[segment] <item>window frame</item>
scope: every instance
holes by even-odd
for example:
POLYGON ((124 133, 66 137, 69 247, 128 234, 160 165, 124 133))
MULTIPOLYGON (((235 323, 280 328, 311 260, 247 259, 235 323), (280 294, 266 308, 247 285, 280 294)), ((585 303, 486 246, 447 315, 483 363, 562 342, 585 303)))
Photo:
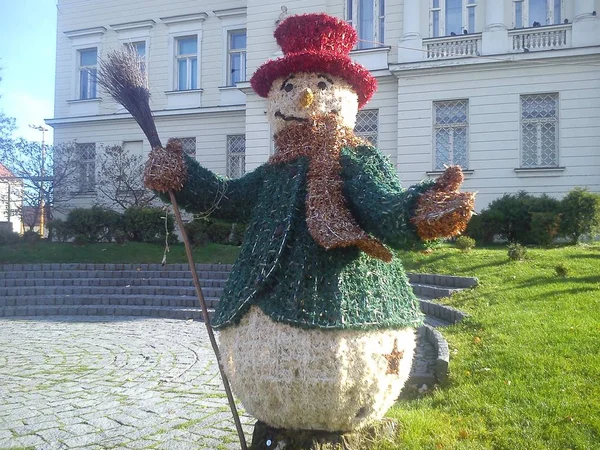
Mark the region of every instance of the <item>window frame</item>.
POLYGON ((197 155, 197 138, 194 136, 189 136, 185 137, 177 137, 173 139, 178 140, 181 142, 183 152, 188 156, 194 159, 196 159, 197 155), (191 149, 189 148, 186 149, 186 144, 193 142, 193 151, 189 150, 191 149))
POLYGON ((234 87, 239 82, 243 82, 247 81, 247 30, 244 28, 240 28, 236 29, 227 29, 227 46, 226 77, 226 87, 234 87), (240 62, 241 70, 240 79, 234 83, 232 69, 232 55, 240 55, 241 63, 240 62), (242 32, 246 41, 246 46, 242 49, 232 49, 232 36, 235 34, 241 34, 242 32))
MULTIPOLYGON (((430 0, 429 15, 429 37, 436 38, 448 37, 452 35, 446 29, 446 0, 438 0, 438 7, 435 6, 435 0, 430 0), (437 30, 434 26, 434 12, 438 12, 439 16, 437 30)), ((477 32, 477 27, 478 23, 477 18, 477 0, 461 0, 461 30, 457 34, 455 31, 457 37, 464 35, 464 30, 467 30, 467 34, 472 34, 477 32), (470 17, 471 12, 472 13, 473 23, 473 30, 469 29, 471 24, 470 17)))
POLYGON ((174 80, 173 91, 191 91, 198 90, 200 75, 200 64, 199 53, 200 45, 199 36, 196 34, 186 34, 174 37, 174 80), (196 52, 179 54, 179 43, 184 40, 196 40, 196 52), (186 87, 182 89, 179 83, 179 64, 181 60, 186 60, 186 87), (196 60, 196 78, 193 77, 193 60, 196 60))
POLYGON ((83 194, 96 193, 96 166, 97 152, 96 143, 86 142, 84 143, 75 143, 76 148, 76 152, 78 155, 78 160, 79 170, 77 174, 77 181, 78 193, 83 194), (93 149, 93 158, 81 158, 79 154, 85 146, 91 146, 93 149))
MULTIPOLYGON (((530 0, 512 0, 512 12, 513 22, 512 20, 513 29, 530 28, 534 26, 529 24, 530 0), (521 24, 517 23, 517 4, 521 4, 521 24)), ((541 23, 540 26, 549 26, 562 24, 565 10, 564 0, 546 0, 546 23, 541 23), (556 18, 556 9, 557 3, 560 8, 558 22, 556 18)))
POLYGON ((246 160, 246 134, 235 134, 231 135, 226 135, 226 176, 232 179, 239 178, 244 176, 246 172, 245 166, 246 160), (241 137, 243 140, 243 151, 236 153, 232 153, 232 146, 231 144, 234 139, 238 139, 241 137), (233 172, 232 166, 231 162, 234 157, 238 158, 242 161, 238 162, 241 173, 238 174, 233 172))
POLYGON ((98 98, 98 86, 97 82, 98 60, 98 47, 90 47, 88 48, 83 48, 77 49, 77 93, 78 91, 77 100, 93 100, 98 98), (84 65, 82 62, 83 53, 92 51, 95 50, 96 54, 96 63, 92 65, 84 65), (82 78, 84 72, 88 73, 86 93, 84 97, 83 93, 82 78))
POLYGON ((540 93, 521 94, 519 97, 519 142, 520 154, 519 169, 552 169, 560 167, 560 96, 558 92, 544 92, 540 93), (538 162, 541 162, 541 131, 539 128, 544 124, 550 122, 554 124, 555 141, 554 144, 554 153, 555 161, 553 165, 543 165, 539 164, 533 166, 524 164, 524 150, 523 129, 525 124, 537 123, 536 155, 538 162), (523 102, 525 97, 538 97, 540 96, 552 96, 555 100, 555 114, 552 119, 546 118, 523 118, 523 102))
POLYGON ((366 140, 374 147, 378 147, 379 141, 380 118, 379 109, 375 108, 368 109, 363 109, 358 111, 355 125, 354 130, 354 134, 366 140), (375 123, 376 127, 375 132, 371 131, 365 131, 357 130, 357 127, 359 127, 359 120, 366 120, 366 118, 362 118, 359 116, 368 114, 375 114, 375 123), (375 139, 369 139, 369 136, 372 136, 375 135, 375 139))
POLYGON ((457 165, 455 158, 456 154, 454 144, 454 138, 453 133, 450 133, 449 161, 438 161, 437 138, 438 131, 444 129, 454 130, 460 128, 465 128, 465 166, 460 166, 465 171, 469 170, 470 160, 469 156, 470 140, 469 126, 470 116, 470 103, 468 98, 460 98, 458 99, 445 99, 432 101, 432 161, 433 171, 439 171, 444 170, 444 166, 449 165, 457 165), (438 106, 443 103, 447 104, 453 102, 458 103, 465 102, 465 122, 456 122, 449 124, 437 123, 436 110, 438 106))
POLYGON ((346 21, 355 28, 359 39, 354 50, 361 50, 384 47, 385 45, 385 21, 386 9, 385 0, 368 0, 373 2, 373 35, 366 39, 361 35, 362 31, 359 26, 360 22, 360 5, 363 0, 346 0, 345 7, 345 13, 346 21))

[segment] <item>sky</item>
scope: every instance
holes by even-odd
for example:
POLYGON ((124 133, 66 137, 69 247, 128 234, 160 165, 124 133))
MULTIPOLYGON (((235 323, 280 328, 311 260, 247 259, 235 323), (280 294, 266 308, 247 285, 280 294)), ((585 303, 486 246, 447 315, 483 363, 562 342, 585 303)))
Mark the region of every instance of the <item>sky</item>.
POLYGON ((42 141, 42 131, 30 129, 28 125, 43 126, 49 130, 44 135, 46 142, 52 142, 52 128, 44 123, 44 119, 53 118, 55 66, 57 6, 55 0, 0 0, 0 78, 0 108, 7 116, 16 118, 18 128, 14 135, 35 141, 42 141))

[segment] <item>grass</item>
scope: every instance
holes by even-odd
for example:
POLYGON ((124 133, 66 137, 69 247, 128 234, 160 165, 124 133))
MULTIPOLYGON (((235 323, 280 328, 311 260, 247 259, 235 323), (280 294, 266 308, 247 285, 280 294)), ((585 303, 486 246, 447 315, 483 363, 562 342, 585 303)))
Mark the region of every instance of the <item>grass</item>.
POLYGON ((445 302, 471 314, 468 320, 442 330, 451 348, 451 375, 448 383, 425 396, 400 402, 388 414, 401 422, 401 432, 395 444, 379 444, 380 449, 600 449, 600 244, 543 250, 529 249, 527 260, 520 262, 509 261, 505 248, 475 249, 466 254, 452 248, 439 249, 430 254, 404 252, 400 254, 407 270, 428 273, 445 273, 459 275, 476 275, 481 283, 477 288, 456 295, 445 302), (555 267, 562 263, 570 270, 567 278, 556 276, 555 267))
MULTIPOLYGON (((122 245, 101 243, 76 246, 71 243, 59 243, 40 242, 33 244, 22 243, 0 246, 0 263, 23 264, 50 263, 160 263, 163 256, 164 249, 162 245, 131 242, 122 245)), ((239 251, 238 247, 212 243, 194 250, 194 258, 196 263, 233 263, 237 257, 239 251)), ((170 245, 170 251, 167 255, 167 263, 186 263, 187 261, 183 244, 170 245)))

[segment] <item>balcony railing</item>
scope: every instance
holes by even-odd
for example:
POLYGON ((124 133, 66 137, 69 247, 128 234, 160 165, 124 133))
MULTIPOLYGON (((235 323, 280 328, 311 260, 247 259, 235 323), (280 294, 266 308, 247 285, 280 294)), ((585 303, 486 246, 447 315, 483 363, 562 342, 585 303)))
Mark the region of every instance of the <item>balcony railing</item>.
POLYGON ((563 48, 567 48, 571 46, 571 24, 548 26, 524 29, 509 30, 509 37, 512 42, 512 52, 533 51, 539 51, 563 48))
POLYGON ((429 38, 423 40, 424 49, 426 50, 426 58, 427 60, 476 56, 480 54, 481 46, 481 33, 458 36, 437 38, 429 38))

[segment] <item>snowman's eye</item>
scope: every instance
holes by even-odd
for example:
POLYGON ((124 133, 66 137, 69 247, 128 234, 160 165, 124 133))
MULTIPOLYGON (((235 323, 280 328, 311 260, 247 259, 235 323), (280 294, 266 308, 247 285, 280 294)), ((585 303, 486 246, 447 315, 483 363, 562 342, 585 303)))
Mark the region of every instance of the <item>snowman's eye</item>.
POLYGON ((325 90, 327 88, 327 84, 324 82, 322 81, 317 84, 317 85, 320 90, 325 90))
POLYGON ((294 84, 288 83, 284 86, 284 90, 287 92, 288 92, 292 91, 294 86, 292 85, 294 84))

